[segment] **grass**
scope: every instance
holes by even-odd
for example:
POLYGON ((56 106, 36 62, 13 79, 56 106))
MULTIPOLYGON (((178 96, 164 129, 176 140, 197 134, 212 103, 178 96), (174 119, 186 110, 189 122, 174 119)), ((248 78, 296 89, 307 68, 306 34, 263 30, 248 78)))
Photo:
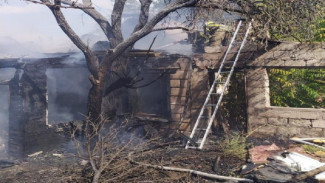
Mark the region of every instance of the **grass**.
POLYGON ((324 150, 324 149, 317 147, 309 145, 302 145, 303 148, 305 152, 312 154, 315 154, 317 152, 323 152, 324 150))
POLYGON ((247 149, 250 144, 246 142, 246 137, 245 137, 238 133, 233 133, 235 134, 230 135, 230 137, 225 139, 220 145, 224 155, 226 156, 235 157, 241 160, 245 160, 247 155, 247 149))

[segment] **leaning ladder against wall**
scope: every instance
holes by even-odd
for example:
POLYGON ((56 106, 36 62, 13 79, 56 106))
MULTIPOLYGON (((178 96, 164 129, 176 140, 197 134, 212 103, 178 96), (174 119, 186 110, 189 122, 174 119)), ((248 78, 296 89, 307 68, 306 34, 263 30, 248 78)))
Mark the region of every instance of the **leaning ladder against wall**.
POLYGON ((251 28, 251 21, 247 26, 240 21, 239 22, 231 40, 227 50, 219 68, 215 76, 215 79, 211 87, 194 126, 191 133, 190 138, 187 142, 185 149, 191 148, 198 149, 202 149, 204 145, 211 128, 213 122, 216 116, 217 111, 221 103, 223 97, 227 89, 230 82, 230 79, 233 73, 241 51, 245 44, 248 35, 251 28), (231 60, 226 57, 230 54, 235 54, 235 59, 231 60), (213 111, 212 115, 209 115, 209 110, 213 111), (236 46, 240 46, 239 49, 235 47, 236 46))

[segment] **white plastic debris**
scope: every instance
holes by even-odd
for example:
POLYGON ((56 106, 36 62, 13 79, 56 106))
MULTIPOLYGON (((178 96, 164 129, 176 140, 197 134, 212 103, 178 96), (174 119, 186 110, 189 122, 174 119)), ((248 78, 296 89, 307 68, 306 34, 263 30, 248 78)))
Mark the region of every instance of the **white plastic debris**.
POLYGON ((87 160, 81 160, 80 163, 81 166, 85 166, 88 162, 87 160))
POLYGON ((39 155, 43 153, 43 151, 39 151, 37 152, 36 152, 32 154, 28 155, 28 157, 34 157, 39 155))
MULTIPOLYGON (((276 160, 278 160, 286 164, 288 167, 296 169, 297 171, 306 172, 307 172, 325 165, 325 163, 322 163, 317 160, 311 158, 295 152, 288 152, 285 157, 281 156, 274 156, 273 158, 276 160)), ((319 180, 325 180, 325 172, 323 172, 321 173, 316 175, 315 178, 319 180)))
POLYGON ((62 158, 63 156, 63 154, 53 153, 52 155, 56 157, 62 158))

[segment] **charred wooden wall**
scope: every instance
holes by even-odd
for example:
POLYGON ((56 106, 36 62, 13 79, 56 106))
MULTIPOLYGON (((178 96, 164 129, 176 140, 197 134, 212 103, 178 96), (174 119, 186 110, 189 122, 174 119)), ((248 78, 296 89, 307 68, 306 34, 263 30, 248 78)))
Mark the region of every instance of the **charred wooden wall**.
POLYGON ((23 70, 19 69, 17 69, 15 73, 14 77, 9 83, 10 98, 9 107, 9 129, 8 137, 9 135, 8 149, 8 153, 13 155, 15 157, 20 157, 23 155, 24 147, 24 131, 25 117, 23 105, 24 105, 22 84, 21 75, 23 74, 23 70))
POLYGON ((8 143, 8 155, 15 158, 20 158, 29 153, 50 148, 57 145, 64 140, 62 134, 56 133, 54 128, 51 128, 47 123, 47 100, 46 96, 47 92, 47 86, 46 79, 47 81, 46 70, 54 59, 28 59, 23 62, 18 59, 14 60, 3 60, 0 64, 0 68, 17 68, 14 77, 9 82, 10 99, 9 100, 9 125, 8 134, 9 138, 8 143))
POLYGON ((46 94, 47 96, 47 78, 46 74, 47 64, 43 61, 40 61, 24 65, 24 72, 22 76, 22 83, 23 95, 25 120, 24 129, 24 153, 27 154, 36 151, 48 149, 52 146, 58 145, 63 139, 54 130, 50 128, 47 123, 47 112, 48 104, 46 94))

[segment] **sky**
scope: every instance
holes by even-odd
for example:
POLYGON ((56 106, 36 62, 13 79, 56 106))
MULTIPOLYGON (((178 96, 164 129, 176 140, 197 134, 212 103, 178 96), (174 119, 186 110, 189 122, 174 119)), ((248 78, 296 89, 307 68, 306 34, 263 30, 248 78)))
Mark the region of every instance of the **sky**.
MULTIPOLYGON (((32 3, 27 3, 21 0, 7 0, 7 2, 0 0, 1 4, 0 9, 0 58, 7 57, 32 57, 40 53, 50 53, 72 51, 76 51, 78 50, 58 26, 54 17, 49 9, 43 5, 40 5, 32 3)), ((107 40, 97 24, 90 17, 80 10, 74 9, 62 9, 62 10, 70 25, 76 32, 87 44, 91 45, 100 40, 107 40)), ((157 48, 170 43, 181 40, 187 37, 183 34, 180 35, 181 31, 169 31, 164 33, 160 33, 153 48, 157 48)), ((110 17, 109 13, 113 9, 113 4, 112 0, 92 0, 93 6, 105 16, 110 17)), ((133 30, 133 27, 137 20, 137 16, 132 16, 130 19, 123 18, 124 26, 126 26, 126 30, 133 30)), ((129 8, 126 13, 134 12, 138 13, 139 5, 136 0, 129 0, 126 8, 129 8)), ((147 42, 151 42, 152 38, 157 34, 151 34, 141 42, 135 45, 139 48, 148 48, 147 42)))
MULTIPOLYGON (((29 43, 34 42, 36 47, 39 47, 35 49, 40 49, 40 52, 47 52, 63 50, 67 48, 71 49, 75 49, 72 43, 59 27, 57 24, 55 19, 50 10, 44 6, 26 2, 19 0, 9 0, 6 2, 2 2, 0 8, 0 41, 7 42, 13 39, 16 41, 24 43, 29 43)), ((66 10, 62 10, 66 16, 68 21, 72 27, 77 33, 79 35, 83 35, 89 33, 93 33, 100 34, 99 28, 93 20, 80 10, 70 9, 66 10)), ((96 7, 107 7, 108 10, 112 5, 111 1, 93 0, 96 7)), ((98 9, 103 12, 105 10, 100 8, 98 9)))

